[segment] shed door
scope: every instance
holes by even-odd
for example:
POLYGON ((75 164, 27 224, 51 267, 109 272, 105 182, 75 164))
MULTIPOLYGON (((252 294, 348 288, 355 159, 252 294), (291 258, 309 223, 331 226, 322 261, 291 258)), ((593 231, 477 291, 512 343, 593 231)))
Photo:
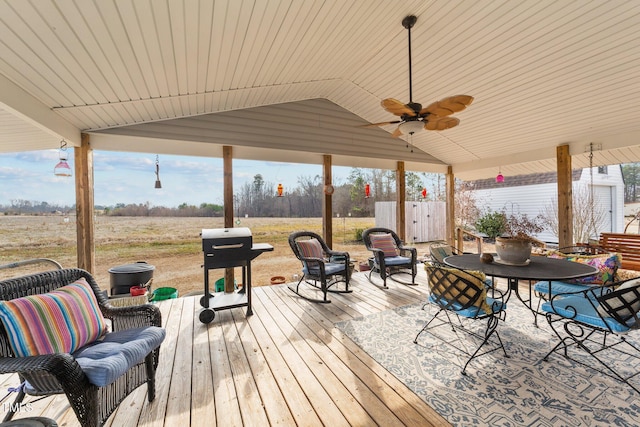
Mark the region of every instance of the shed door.
POLYGON ((609 186, 594 186, 594 202, 595 212, 601 212, 601 216, 602 220, 599 225, 598 235, 602 232, 613 232, 613 199, 612 195, 613 187, 609 186))

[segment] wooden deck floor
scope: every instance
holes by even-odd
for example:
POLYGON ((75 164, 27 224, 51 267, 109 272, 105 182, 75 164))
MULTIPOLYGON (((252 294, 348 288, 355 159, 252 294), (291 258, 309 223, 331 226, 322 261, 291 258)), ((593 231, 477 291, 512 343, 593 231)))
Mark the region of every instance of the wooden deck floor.
MULTIPOLYGON (((106 424, 113 426, 295 426, 449 426, 449 423, 333 326, 335 322, 425 300, 426 276, 420 268, 417 287, 409 287, 390 282, 390 290, 382 290, 370 284, 362 272, 353 275, 353 294, 331 295, 332 304, 311 303, 295 295, 284 285, 254 288, 253 293, 253 316, 245 318, 245 308, 217 311, 215 320, 209 325, 201 324, 197 316, 201 309, 197 297, 187 297, 159 302, 168 336, 162 346, 157 376, 157 398, 150 405, 146 399, 146 386, 140 387, 122 403, 106 424)), ((18 417, 44 416, 56 419, 60 426, 78 426, 78 421, 62 395, 31 403, 18 417)), ((17 383, 14 377, 2 377, 4 389, 17 383)))

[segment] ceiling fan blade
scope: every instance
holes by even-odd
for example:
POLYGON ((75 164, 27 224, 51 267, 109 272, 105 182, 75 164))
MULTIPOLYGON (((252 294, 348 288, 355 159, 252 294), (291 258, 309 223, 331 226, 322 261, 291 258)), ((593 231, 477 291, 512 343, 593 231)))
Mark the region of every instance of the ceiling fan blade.
POLYGON ((464 110, 467 106, 471 104, 474 99, 472 96, 466 95, 457 95, 442 99, 429 105, 420 111, 420 115, 431 114, 441 117, 445 117, 454 113, 464 110))
POLYGON ((441 106, 440 101, 436 101, 424 108, 420 112, 420 116, 432 115, 440 117, 445 117, 450 115, 454 113, 451 109, 441 106))
POLYGON ((399 127, 397 127, 391 135, 391 136, 395 138, 399 138, 402 134, 402 133, 399 127))
POLYGON ((470 105, 474 98, 472 96, 464 95, 458 95, 446 98, 439 101, 441 106, 448 109, 452 110, 454 112, 459 112, 465 109, 469 105, 470 105))
POLYGON ((436 131, 440 131, 448 129, 457 126, 460 122, 458 118, 452 117, 438 117, 433 115, 428 117, 428 119, 425 125, 425 129, 430 130, 436 131))
POLYGON ((362 125, 359 127, 365 127, 365 128, 382 126, 399 123, 401 122, 401 120, 397 120, 395 121, 391 121, 376 123, 362 125))
POLYGON ((381 106, 387 111, 395 115, 400 116, 404 115, 415 116, 416 112, 410 107, 395 99, 391 98, 388 98, 381 101, 381 106))

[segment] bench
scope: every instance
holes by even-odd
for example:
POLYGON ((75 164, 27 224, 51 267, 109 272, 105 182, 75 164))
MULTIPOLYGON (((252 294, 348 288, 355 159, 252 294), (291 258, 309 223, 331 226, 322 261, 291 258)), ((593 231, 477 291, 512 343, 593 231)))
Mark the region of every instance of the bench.
POLYGON ((599 247, 609 252, 618 252, 622 257, 622 268, 624 269, 640 271, 640 234, 610 233, 601 233, 598 243, 599 247))

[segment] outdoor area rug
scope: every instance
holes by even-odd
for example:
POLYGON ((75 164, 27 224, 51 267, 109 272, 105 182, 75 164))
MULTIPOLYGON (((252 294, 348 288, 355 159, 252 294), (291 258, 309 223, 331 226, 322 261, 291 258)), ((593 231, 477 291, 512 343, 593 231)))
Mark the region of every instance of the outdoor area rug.
MULTIPOLYGON (((455 426, 640 426, 640 396, 629 387, 606 376, 574 363, 556 354, 552 355, 547 362, 541 360, 557 341, 543 317, 539 317, 540 328, 533 326, 533 315, 517 301, 511 300, 508 307, 506 321, 498 324, 498 330, 510 358, 505 358, 503 353, 499 350, 473 360, 467 368, 467 376, 460 374, 467 357, 433 336, 429 331, 422 333, 416 345, 413 339, 436 310, 430 304, 422 311, 422 304, 410 305, 338 323, 336 327, 340 329, 365 351, 455 426)), ((636 371, 640 369, 640 364, 625 360, 626 356, 616 362, 636 371)), ((441 336, 453 333, 449 327, 444 326, 435 330, 441 336)), ((637 330, 633 342, 640 345, 640 334, 637 330)), ((462 338, 471 339, 465 333, 462 338)), ((640 379, 635 378, 635 385, 640 379)))

